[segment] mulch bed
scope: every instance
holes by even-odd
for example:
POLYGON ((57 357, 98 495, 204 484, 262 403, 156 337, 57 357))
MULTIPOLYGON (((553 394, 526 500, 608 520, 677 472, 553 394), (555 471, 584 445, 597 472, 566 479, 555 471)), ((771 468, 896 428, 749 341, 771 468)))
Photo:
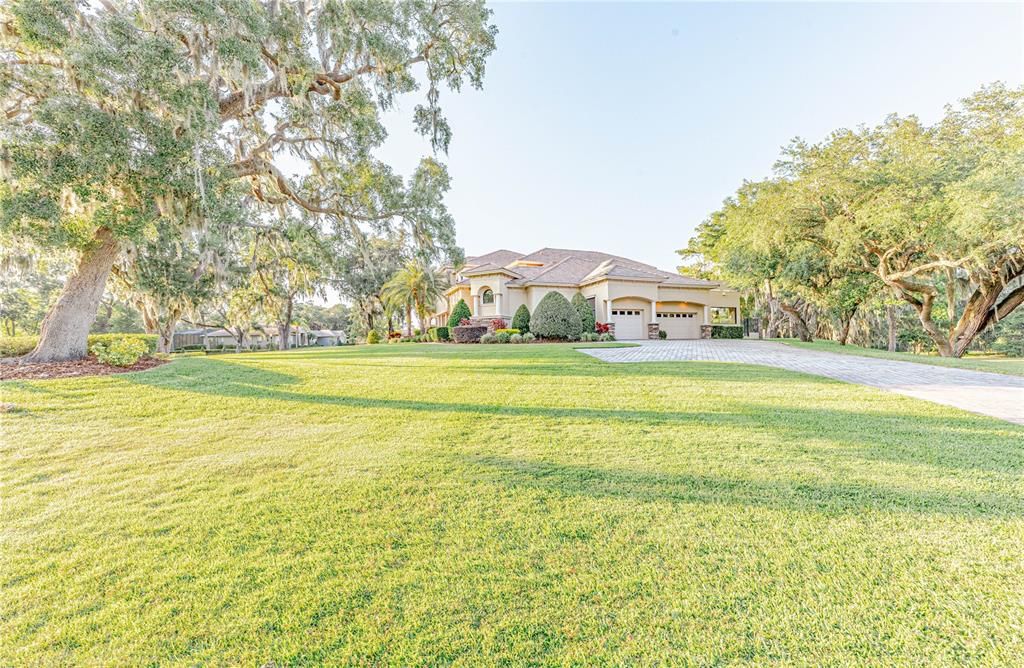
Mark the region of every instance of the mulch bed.
POLYGON ((61 378, 84 376, 97 376, 147 370, 166 363, 170 360, 148 357, 143 357, 134 365, 130 367, 120 367, 108 365, 100 362, 92 355, 82 359, 73 361, 46 363, 0 363, 0 380, 31 380, 61 378))

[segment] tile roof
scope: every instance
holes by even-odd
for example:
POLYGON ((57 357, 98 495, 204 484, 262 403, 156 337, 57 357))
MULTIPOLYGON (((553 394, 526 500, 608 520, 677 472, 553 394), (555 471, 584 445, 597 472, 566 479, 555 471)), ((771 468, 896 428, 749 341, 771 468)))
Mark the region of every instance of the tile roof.
POLYGON ((578 285, 608 278, 659 282, 684 287, 718 287, 721 283, 687 277, 674 272, 663 271, 654 266, 607 253, 568 249, 544 248, 526 255, 521 255, 512 251, 501 250, 468 259, 462 273, 466 275, 502 269, 513 272, 519 277, 507 283, 521 286, 537 284, 578 285), (541 263, 541 267, 520 264, 531 262, 541 263))

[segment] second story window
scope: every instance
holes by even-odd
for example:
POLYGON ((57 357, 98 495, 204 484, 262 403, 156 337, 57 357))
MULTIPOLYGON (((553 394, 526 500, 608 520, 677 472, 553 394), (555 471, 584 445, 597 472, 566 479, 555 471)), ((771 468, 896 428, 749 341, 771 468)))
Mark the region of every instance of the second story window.
POLYGON ((482 292, 482 304, 494 304, 494 294, 492 290, 488 288, 482 292))

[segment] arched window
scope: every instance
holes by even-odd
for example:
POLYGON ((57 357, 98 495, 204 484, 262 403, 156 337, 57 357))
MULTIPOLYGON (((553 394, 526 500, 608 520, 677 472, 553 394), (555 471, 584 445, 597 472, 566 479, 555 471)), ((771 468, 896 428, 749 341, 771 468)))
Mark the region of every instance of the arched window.
POLYGON ((494 304, 494 294, 492 290, 486 287, 482 293, 482 304, 494 304))

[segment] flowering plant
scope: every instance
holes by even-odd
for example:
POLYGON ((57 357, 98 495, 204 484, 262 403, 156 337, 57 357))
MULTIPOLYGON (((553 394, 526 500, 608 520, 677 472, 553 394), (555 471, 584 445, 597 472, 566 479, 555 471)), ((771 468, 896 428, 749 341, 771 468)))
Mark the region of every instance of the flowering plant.
POLYGON ((610 332, 610 325, 607 323, 596 322, 595 325, 595 329, 598 334, 602 334, 610 332))
POLYGON ((496 318, 491 321, 491 330, 505 329, 507 326, 505 320, 500 318, 496 318))
POLYGON ((468 326, 472 325, 472 321, 468 318, 464 318, 460 320, 459 325, 462 326, 468 326))

